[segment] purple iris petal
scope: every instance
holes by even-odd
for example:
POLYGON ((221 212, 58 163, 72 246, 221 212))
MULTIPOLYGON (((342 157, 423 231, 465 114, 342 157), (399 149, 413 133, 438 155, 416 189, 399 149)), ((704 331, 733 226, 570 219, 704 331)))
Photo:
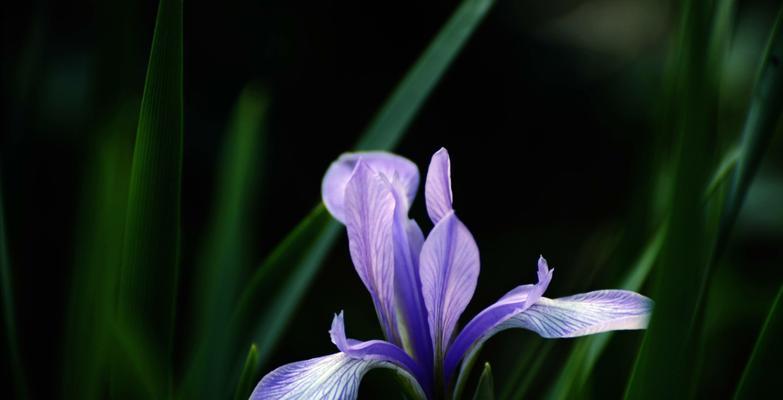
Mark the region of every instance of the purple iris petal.
MULTIPOLYGON (((395 304, 397 305, 401 322, 399 329, 403 340, 403 344, 420 363, 430 370, 433 364, 432 346, 429 333, 425 304, 422 295, 419 271, 419 256, 423 240, 423 234, 415 221, 407 219, 407 210, 400 207, 398 201, 393 224, 395 296, 395 304)), ((397 193, 396 198, 401 197, 397 193)))
POLYGON ((425 188, 425 198, 428 214, 433 223, 436 224, 447 214, 452 210, 453 193, 451 188, 450 165, 450 159, 446 148, 442 148, 433 155, 430 163, 426 179, 425 188))
POLYGON ((376 368, 391 368, 409 379, 414 390, 418 390, 421 397, 426 397, 408 372, 387 361, 375 360, 365 360, 353 358, 343 353, 338 353, 330 355, 284 365, 267 374, 258 384, 251 395, 250 400, 306 399, 333 400, 353 400, 357 398, 359 386, 364 375, 370 370, 376 368))
POLYGON ((469 349, 475 347, 483 340, 487 339, 487 334, 500 324, 523 311, 539 300, 551 281, 553 270, 549 269, 544 258, 540 257, 538 265, 538 276, 539 282, 535 285, 525 285, 519 286, 509 292, 496 302, 477 314, 462 330, 449 348, 444 361, 444 371, 445 381, 449 382, 457 368, 469 349))
POLYGON ((394 308, 394 249, 392 224, 395 207, 395 200, 387 180, 375 172, 362 161, 359 161, 345 189, 345 221, 348 233, 350 253, 356 270, 372 297, 380 322, 388 339, 399 344, 399 337, 396 325, 396 314, 394 308))
POLYGON ((356 359, 386 361, 405 369, 420 383, 426 388, 430 379, 430 375, 401 348, 391 343, 380 340, 360 341, 352 339, 348 339, 345 332, 343 312, 341 312, 334 317, 331 328, 329 332, 333 343, 337 346, 340 351, 349 356, 356 359))
POLYGON ((575 337, 616 330, 633 330, 646 328, 653 306, 652 300, 644 296, 634 292, 622 290, 600 290, 556 299, 550 299, 543 297, 535 304, 525 311, 514 316, 503 324, 506 328, 522 328, 531 330, 546 338, 562 338, 575 337))
POLYGON ((419 176, 418 169, 415 164, 405 158, 387 152, 360 152, 358 153, 346 153, 340 156, 336 161, 331 164, 322 181, 322 199, 328 211, 340 222, 345 223, 345 189, 354 171, 356 165, 361 158, 371 169, 383 175, 404 193, 407 204, 413 203, 419 183, 419 176))
POLYGON ((444 353, 459 318, 472 297, 475 289, 479 272, 479 255, 477 246, 470 232, 457 218, 454 213, 450 213, 440 220, 426 239, 422 249, 420 260, 420 269, 423 295, 428 313, 428 320, 435 351, 436 363, 444 353))

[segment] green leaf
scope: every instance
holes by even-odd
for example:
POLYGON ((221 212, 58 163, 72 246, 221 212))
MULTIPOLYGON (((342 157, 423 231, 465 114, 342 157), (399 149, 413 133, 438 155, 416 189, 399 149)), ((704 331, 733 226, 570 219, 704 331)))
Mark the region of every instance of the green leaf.
MULTIPOLYGON (((272 252, 256 271, 241 296, 234 321, 242 333, 246 325, 252 333, 252 340, 262 349, 273 349, 298 304, 335 241, 341 226, 329 216, 323 205, 319 204, 272 252), (287 274, 281 273, 284 266, 287 274)), ((411 68, 356 144, 356 150, 378 149, 390 150, 396 145, 440 78, 489 9, 493 2, 489 0, 464 0, 425 51, 411 68)), ((260 356, 260 365, 264 364, 270 352, 266 351, 260 356)))
POLYGON ((239 383, 236 388, 234 400, 243 400, 248 399, 255 383, 254 380, 256 379, 258 371, 258 352, 256 344, 251 344, 244 366, 240 375, 239 383))
POLYGON ((732 229, 743 203, 745 196, 778 125, 783 107, 783 65, 783 7, 779 12, 766 49, 761 65, 742 131, 741 143, 739 147, 739 155, 736 168, 732 177, 732 182, 726 198, 715 250, 716 258, 725 249, 732 229))
POLYGON ((227 129, 217 176, 215 205, 202 253, 198 258, 195 292, 194 316, 198 321, 194 330, 195 350, 182 390, 182 397, 189 398, 197 396, 208 398, 223 397, 228 389, 230 374, 225 373, 233 366, 234 336, 228 328, 236 304, 241 280, 250 266, 248 253, 251 212, 256 202, 257 182, 260 171, 259 166, 264 158, 266 137, 264 121, 268 103, 267 95, 252 83, 242 93, 235 107, 231 123, 227 129))
POLYGON ((488 362, 484 364, 484 368, 478 382, 476 390, 473 397, 473 400, 495 400, 493 377, 491 368, 488 362))
MULTIPOLYGON (((161 367, 162 379, 166 384, 165 392, 156 394, 157 399, 170 396, 172 377, 171 360, 180 239, 180 191, 183 137, 182 0, 160 0, 142 100, 132 162, 124 238, 123 259, 119 280, 118 311, 122 324, 144 339, 140 341, 151 346, 150 353, 155 354, 161 367)), ((137 398, 133 376, 115 376, 112 382, 116 385, 114 393, 123 397, 137 398)))
POLYGON ((117 281, 122 251, 131 155, 128 144, 136 124, 138 103, 125 102, 97 132, 100 136, 92 159, 88 161, 85 171, 84 186, 78 221, 76 246, 70 291, 70 300, 63 346, 62 390, 65 398, 92 399, 102 398, 108 378, 106 371, 109 364, 112 332, 110 328, 114 324, 117 281))
POLYGON ((463 0, 460 5, 409 71, 374 118, 356 145, 356 150, 391 149, 395 147, 425 101, 451 63, 490 9, 495 0, 463 0))
POLYGON ((13 374, 14 386, 12 393, 16 394, 17 398, 22 399, 27 398, 27 392, 26 380, 23 367, 21 362, 20 351, 17 332, 14 299, 11 270, 6 234, 2 185, 0 183, 0 289, 2 289, 3 317, 3 323, 7 344, 8 361, 13 374))
MULTIPOLYGON (((280 337, 296 306, 300 302, 319 267, 336 240, 341 227, 326 211, 323 205, 319 204, 271 253, 256 272, 242 296, 233 323, 245 328, 239 332, 250 330, 254 342, 261 348, 266 349, 273 348, 280 337), (263 304, 263 312, 256 311, 259 304, 263 304), (255 313, 261 314, 260 318, 250 318, 255 313)), ((265 351, 259 358, 259 364, 263 365, 270 355, 265 351)))
POLYGON ((627 387, 626 396, 631 398, 688 397, 698 374, 698 343, 700 326, 698 293, 709 271, 709 251, 714 239, 714 233, 709 228, 704 205, 704 190, 708 187, 710 166, 715 150, 714 146, 716 127, 718 72, 720 65, 719 50, 728 36, 719 30, 731 25, 720 22, 727 14, 725 8, 710 1, 694 0, 682 3, 674 60, 674 71, 669 100, 674 105, 673 124, 676 134, 675 180, 672 192, 668 234, 661 251, 661 260, 655 272, 650 297, 657 303, 627 387))
POLYGON ((783 356, 783 347, 780 340, 783 335, 783 309, 781 305, 783 294, 783 285, 781 285, 771 307, 737 387, 734 397, 736 399, 752 399, 765 398, 771 393, 780 393, 781 385, 779 373, 781 356, 783 356))

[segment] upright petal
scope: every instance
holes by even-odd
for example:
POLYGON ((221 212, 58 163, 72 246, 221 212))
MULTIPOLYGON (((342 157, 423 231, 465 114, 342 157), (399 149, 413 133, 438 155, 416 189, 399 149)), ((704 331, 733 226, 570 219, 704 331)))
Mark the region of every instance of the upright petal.
POLYGON ((459 318, 472 297, 475 289, 479 272, 479 254, 475 241, 468 230, 451 211, 439 221, 425 241, 420 258, 420 270, 423 296, 428 313, 428 319, 436 360, 440 360, 447 347, 459 318))
POLYGON ((428 215, 435 225, 452 210, 453 195, 451 187, 450 164, 449 154, 445 148, 442 148, 433 155, 430 163, 426 179, 425 188, 425 197, 428 215))
POLYGON ((370 370, 376 368, 387 368, 395 370, 409 379, 414 390, 418 390, 421 397, 425 398, 424 392, 415 384, 415 380, 407 371, 388 361, 353 358, 343 353, 337 353, 330 355, 284 365, 267 374, 258 384, 251 395, 249 400, 280 400, 284 399, 319 400, 352 400, 357 398, 359 386, 364 375, 370 370))
POLYGON ((394 310, 394 267, 393 222, 395 206, 394 196, 386 179, 376 173, 362 161, 360 161, 346 187, 345 194, 345 221, 348 233, 350 254, 359 276, 371 294, 379 319, 388 339, 398 342, 399 338, 396 326, 396 316, 394 310))
POLYGON ((333 320, 330 332, 331 339, 341 352, 355 359, 385 361, 389 362, 403 368, 415 378, 423 388, 428 388, 432 376, 428 373, 401 348, 391 343, 380 340, 360 341, 346 338, 343 314, 341 311, 333 320))
POLYGON ((418 168, 408 159, 386 152, 358 152, 344 154, 331 164, 322 181, 322 199, 328 211, 340 222, 345 223, 345 190, 357 164, 360 159, 364 162, 373 170, 383 175, 397 187, 404 194, 407 204, 413 203, 418 188, 419 178, 418 168))
POLYGON ((401 206, 400 194, 396 192, 397 205, 395 212, 393 232, 394 252, 395 303, 398 313, 398 329, 400 333, 402 345, 430 372, 433 364, 432 344, 427 319, 427 314, 422 294, 419 270, 419 256, 424 239, 423 234, 415 221, 407 219, 407 209, 401 206))
POLYGON ((492 331, 495 327, 530 307, 539 300, 551 281, 553 270, 549 269, 545 259, 540 257, 538 265, 538 283, 534 285, 521 285, 512 290, 475 316, 462 330, 448 349, 444 363, 444 375, 447 383, 451 380, 452 375, 469 349, 478 347, 487 337, 487 333, 492 331))

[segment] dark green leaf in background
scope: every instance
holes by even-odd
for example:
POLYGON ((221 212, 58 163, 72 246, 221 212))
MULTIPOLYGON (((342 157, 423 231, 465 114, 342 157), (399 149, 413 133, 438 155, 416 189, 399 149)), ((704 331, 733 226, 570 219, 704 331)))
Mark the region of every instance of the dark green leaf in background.
MULTIPOLYGON (((140 342, 150 346, 149 353, 155 356, 153 362, 160 367, 165 387, 158 388, 157 399, 171 396, 172 374, 172 346, 178 272, 180 236, 180 191, 183 137, 183 89, 182 0, 161 0, 158 10, 141 107, 131 170, 123 249, 123 260, 119 278, 118 317, 123 328, 133 330, 127 335, 141 337, 140 342)), ((118 397, 137 398, 135 377, 117 373, 113 380, 113 394, 118 397)))
POLYGON ((783 335, 783 309, 781 305, 783 294, 783 286, 781 286, 773 302, 744 371, 737 387, 734 399, 757 399, 764 398, 772 394, 779 394, 783 388, 779 373, 781 369, 781 357, 783 357, 783 344, 780 339, 783 335))
POLYGON ((13 289, 9 254, 6 235, 6 229, 5 224, 2 182, 0 180, 0 289, 2 290, 3 316, 3 328, 5 332, 8 358, 4 357, 4 362, 9 362, 12 373, 14 384, 12 391, 19 399, 23 399, 27 398, 27 393, 26 380, 20 354, 20 349, 17 335, 17 331, 13 289))
POLYGON ((190 361, 181 396, 185 398, 191 398, 197 395, 207 398, 224 397, 230 390, 227 379, 230 375, 226 373, 233 365, 234 340, 236 333, 228 329, 237 299, 241 280, 250 266, 248 252, 249 247, 251 212, 255 205, 257 194, 255 189, 265 157, 266 140, 265 117, 269 98, 257 85, 251 84, 240 95, 227 130, 218 167, 215 204, 209 228, 196 264, 196 285, 194 289, 193 315, 197 322, 190 335, 195 339, 194 358, 190 361))

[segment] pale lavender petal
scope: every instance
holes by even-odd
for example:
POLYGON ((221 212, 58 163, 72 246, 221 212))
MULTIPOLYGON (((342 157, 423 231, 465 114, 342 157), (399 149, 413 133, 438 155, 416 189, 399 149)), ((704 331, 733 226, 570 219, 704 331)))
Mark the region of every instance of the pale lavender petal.
POLYGON ((653 306, 652 300, 644 296, 634 292, 622 290, 601 290, 555 299, 550 299, 543 297, 527 310, 514 316, 503 324, 511 328, 522 328, 531 330, 546 338, 564 338, 575 337, 616 330, 634 330, 646 328, 653 306))
POLYGON ((471 299, 475 289, 479 272, 479 255, 477 246, 471 234, 452 212, 441 219, 428 236, 423 246, 420 259, 420 270, 423 296, 428 313, 428 320, 436 357, 442 357, 461 314, 471 299))
POLYGON ((408 379, 421 398, 425 398, 424 393, 409 373, 403 369, 387 361, 356 359, 342 353, 338 353, 330 355, 284 365, 267 374, 258 384, 250 396, 250 400, 281 400, 285 399, 318 400, 352 400, 357 398, 359 386, 364 375, 370 370, 376 368, 387 368, 392 369, 408 379))
POLYGON ((430 163, 426 179, 425 188, 425 197, 428 215, 435 225, 446 215, 452 210, 453 195, 451 187, 450 164, 449 154, 445 148, 442 148, 433 155, 430 163))
POLYGON ((388 339, 399 343, 399 337, 396 327, 396 315, 394 309, 394 266, 393 221, 395 209, 395 199, 388 182, 384 177, 380 176, 362 161, 359 161, 346 187, 345 194, 345 221, 348 233, 350 254, 357 272, 371 295, 381 324, 388 339))
POLYGON ((469 349, 478 347, 487 338, 487 333, 503 322, 526 309, 539 300, 551 281, 553 270, 549 269, 545 259, 540 257, 538 265, 538 283, 534 285, 521 285, 507 293, 496 302, 477 314, 462 330, 449 348, 444 361, 444 373, 447 382, 449 381, 469 349))
POLYGON ((363 160, 371 169, 383 175, 397 188, 405 195, 406 204, 413 203, 418 187, 419 179, 418 167, 408 159, 386 152, 358 152, 344 154, 331 164, 322 181, 322 199, 328 211, 340 222, 345 223, 345 189, 359 160, 363 160))
POLYGON ((330 332, 331 339, 341 352, 355 359, 383 361, 389 362, 403 368, 411 374, 425 389, 430 386, 431 375, 428 373, 401 348, 391 343, 380 340, 360 341, 352 339, 348 339, 345 332, 343 312, 339 312, 333 320, 330 332))

